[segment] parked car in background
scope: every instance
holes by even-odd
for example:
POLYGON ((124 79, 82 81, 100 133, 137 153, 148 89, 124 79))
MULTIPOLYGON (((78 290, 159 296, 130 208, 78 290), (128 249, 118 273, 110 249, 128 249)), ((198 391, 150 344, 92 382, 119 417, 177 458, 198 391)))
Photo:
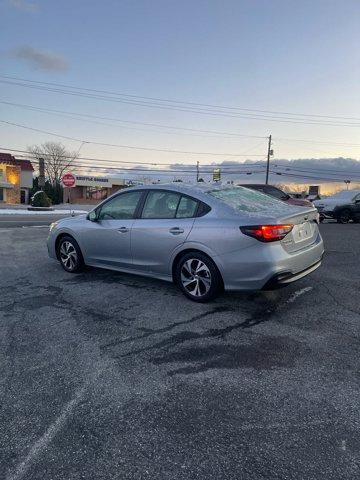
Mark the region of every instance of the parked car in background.
POLYGON ((48 241, 49 256, 58 260, 67 272, 78 272, 84 264, 142 275, 175 282, 187 297, 198 302, 204 302, 212 299, 224 288, 228 290, 255 290, 277 285, 284 285, 304 277, 320 266, 323 253, 323 243, 316 220, 318 213, 314 207, 301 210, 262 193, 239 187, 190 186, 180 184, 156 185, 130 188, 115 194, 86 215, 63 219, 51 225, 48 241))
POLYGON ((266 194, 283 201, 291 205, 302 206, 311 208, 314 205, 309 200, 300 198, 295 198, 278 188, 271 185, 261 184, 243 184, 239 186, 256 190, 266 194))
POLYGON ((351 220, 358 222, 360 221, 360 189, 356 189, 352 190, 344 190, 324 199, 314 201, 314 205, 318 209, 321 221, 326 218, 334 218, 340 223, 347 223, 351 220))

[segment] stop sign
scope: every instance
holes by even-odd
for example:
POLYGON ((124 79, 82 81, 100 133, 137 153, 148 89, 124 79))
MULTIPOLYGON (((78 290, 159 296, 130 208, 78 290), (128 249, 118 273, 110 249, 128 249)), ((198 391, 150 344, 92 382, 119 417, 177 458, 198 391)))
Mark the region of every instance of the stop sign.
POLYGON ((62 184, 66 187, 70 188, 75 187, 76 181, 76 177, 71 173, 67 173, 63 175, 62 180, 62 184))

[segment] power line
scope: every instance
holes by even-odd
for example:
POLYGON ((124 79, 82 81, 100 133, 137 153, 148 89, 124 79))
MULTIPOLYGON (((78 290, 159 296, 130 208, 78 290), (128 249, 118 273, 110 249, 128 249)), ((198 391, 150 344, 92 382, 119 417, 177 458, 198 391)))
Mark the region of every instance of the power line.
POLYGON ((320 141, 312 139, 296 139, 290 138, 276 137, 275 139, 276 141, 285 142, 298 142, 303 143, 301 142, 308 143, 324 145, 334 145, 341 146, 356 147, 360 147, 360 144, 354 143, 339 142, 325 141, 320 141))
MULTIPOLYGON (((322 180, 331 181, 337 181, 342 182, 347 179, 349 179, 349 176, 345 176, 345 174, 343 178, 326 178, 326 174, 322 175, 320 174, 316 176, 312 175, 300 174, 293 174, 285 172, 281 172, 271 171, 272 174, 282 176, 288 176, 292 177, 303 178, 314 179, 318 181, 322 180)), ((360 183, 360 178, 355 178, 352 174, 350 178, 356 182, 359 181, 360 183)))
MULTIPOLYGON (((58 115, 67 118, 71 118, 76 120, 91 121, 90 119, 110 120, 115 122, 147 126, 158 128, 184 131, 183 135, 190 135, 190 132, 207 133, 206 137, 212 136, 215 138, 223 137, 224 138, 234 137, 247 138, 255 138, 266 139, 269 137, 263 136, 242 134, 233 132, 222 132, 211 130, 205 130, 181 127, 176 127, 168 125, 156 124, 144 122, 126 120, 110 117, 106 117, 76 112, 69 112, 61 110, 51 109, 29 105, 20 104, 6 101, 0 101, 1 104, 23 108, 32 111, 37 111, 54 115, 58 115), (72 115, 86 118, 81 118, 73 117, 72 115)), ((287 143, 295 142, 316 144, 323 145, 332 145, 350 147, 360 147, 360 144, 353 143, 326 141, 320 141, 312 139, 297 139, 291 138, 275 137, 275 141, 278 141, 287 143)), ((106 126, 112 126, 132 129, 132 127, 125 127, 122 125, 108 124, 100 122, 94 122, 94 123, 106 126)), ((133 128, 136 130, 147 131, 149 130, 133 128)), ((204 135, 196 135, 200 137, 204 135)), ((167 133, 174 133, 172 132, 164 132, 167 133)), ((255 145, 259 146, 260 144, 255 145)))
MULTIPOLYGON (((74 167, 98 168, 111 169, 132 171, 135 170, 147 171, 151 170, 147 168, 131 167, 124 167, 121 165, 108 165, 106 164, 110 161, 106 161, 107 163, 101 163, 101 161, 97 160, 98 164, 94 166, 94 163, 78 163, 86 161, 86 160, 80 157, 80 158, 74 160, 70 165, 74 167)), ((164 172, 183 172, 196 173, 198 167, 196 166, 187 165, 180 166, 173 164, 167 169, 153 169, 151 171, 164 172)), ((222 169, 224 173, 241 173, 239 174, 247 173, 250 169, 248 166, 246 170, 239 170, 233 167, 232 169, 222 169)), ((208 165, 199 167, 199 172, 201 167, 201 173, 213 173, 213 167, 208 165)), ((64 157, 64 162, 59 161, 59 165, 68 165, 67 157, 64 157)), ((31 163, 38 163, 38 159, 31 159, 31 163)), ((44 153, 43 156, 45 158, 48 156, 44 153)), ((253 171, 258 172, 259 170, 253 171)))
POLYGON ((167 103, 187 105, 221 109, 227 110, 251 112, 272 114, 273 115, 286 115, 300 117, 309 117, 348 120, 353 120, 360 121, 359 117, 331 115, 297 113, 290 112, 253 109, 238 107, 210 104, 195 102, 182 101, 178 100, 155 97, 143 96, 131 94, 126 94, 122 92, 117 92, 74 86, 52 82, 46 82, 27 79, 17 77, 8 75, 0 75, 1 78, 25 82, 40 85, 45 85, 76 90, 112 95, 129 98, 154 101, 167 103))
MULTIPOLYGON (((31 110, 55 114, 63 114, 67 116, 74 115, 82 117, 98 119, 130 124, 147 126, 166 129, 178 130, 186 132, 194 132, 210 134, 217 138, 222 136, 226 138, 231 137, 251 138, 266 139, 266 136, 242 134, 234 132, 225 132, 210 130, 206 130, 173 126, 153 123, 134 121, 120 119, 111 117, 107 117, 76 112, 69 112, 61 110, 51 109, 29 105, 20 104, 6 101, 0 101, 1 104, 18 107, 31 110)), ((78 120, 82 120, 82 118, 70 117, 78 120)), ((103 122, 99 124, 106 125, 103 122)))
MULTIPOLYGON (((96 99, 144 107, 156 108, 206 115, 227 117, 266 121, 278 123, 286 123, 312 125, 320 125, 342 127, 359 127, 360 123, 356 123, 327 121, 320 121, 309 118, 309 120, 303 119, 295 119, 296 114, 287 113, 286 115, 290 115, 295 118, 276 117, 270 115, 237 113, 233 111, 232 113, 222 110, 212 110, 208 108, 189 108, 191 107, 155 103, 147 101, 134 101, 118 97, 114 97, 77 92, 63 89, 46 87, 39 85, 34 85, 4 80, 0 80, 1 83, 19 86, 49 92, 92 99, 96 99)), ((231 109, 236 107, 226 107, 226 109, 231 109)), ((91 90, 86 88, 86 91, 91 90)))
MULTIPOLYGON (((106 164, 110 163, 119 165, 115 168, 123 168, 121 164, 156 166, 169 166, 177 169, 182 164, 176 163, 161 163, 149 162, 116 160, 103 158, 91 157, 78 157, 75 161, 95 162, 102 163, 106 166, 106 164)), ((325 168, 317 167, 319 168, 289 166, 285 164, 277 164, 273 164, 273 168, 278 168, 287 171, 289 170, 305 172, 312 172, 322 174, 334 175, 343 174, 348 175, 357 174, 357 172, 347 172, 343 170, 337 170, 329 168, 325 168)), ((219 163, 208 164, 200 167, 205 168, 221 168, 226 174, 227 170, 238 168, 247 169, 252 169, 255 167, 262 169, 266 169, 266 162, 264 161, 261 163, 237 163, 236 165, 219 163)), ((0 147, 0 150, 20 153, 19 157, 28 158, 29 155, 33 155, 33 151, 29 150, 17 149, 4 147, 0 147), (22 154, 29 154, 27 155, 20 155, 22 154)), ((61 156, 67 160, 68 156, 61 156)))
MULTIPOLYGON (((237 157, 242 156, 248 156, 250 155, 244 154, 225 153, 205 152, 199 152, 187 151, 168 149, 162 149, 146 147, 142 147, 129 145, 112 144, 103 142, 99 142, 87 140, 84 140, 55 133, 11 122, 0 119, 0 123, 6 124, 29 130, 54 136, 60 138, 66 139, 78 142, 101 146, 105 146, 117 148, 130 149, 148 151, 152 151, 164 153, 171 153, 193 155, 221 156, 237 157)), ((259 157, 263 154, 251 154, 250 156, 254 156, 259 157)))
MULTIPOLYGON (((128 161, 108 159, 89 157, 79 157, 75 160, 81 160, 94 162, 102 162, 122 164, 148 165, 151 166, 167 166, 176 167, 182 164, 176 163, 145 162, 137 161, 128 161)), ((17 149, 4 147, 0 147, 0 150, 8 151, 10 152, 25 153, 30 155, 34 155, 34 152, 30 150, 17 149)), ((238 167, 251 168, 254 167, 262 167, 265 165, 256 163, 250 162, 252 163, 240 163, 235 166, 238 167)), ((209 165, 209 168, 214 167, 220 167, 224 169, 229 168, 233 168, 235 165, 230 165, 214 164, 214 163, 209 165)), ((63 158, 68 159, 69 157, 65 155, 61 156, 60 154, 59 158, 63 158)), ((20 154, 16 156, 21 156, 20 154)), ((28 155, 25 157, 28 158, 28 155)), ((121 168, 121 166, 118 167, 121 168)))
MULTIPOLYGON (((268 137, 264 136, 243 134, 234 132, 219 131, 213 130, 206 130, 182 127, 178 127, 161 124, 127 120, 111 117, 102 116, 70 111, 59 110, 42 107, 37 107, 33 105, 28 105, 5 101, 0 101, 1 104, 18 107, 32 111, 36 111, 56 115, 77 120, 91 121, 89 119, 95 119, 104 120, 135 125, 140 125, 164 129, 178 130, 184 132, 183 135, 188 135, 192 132, 196 132, 199 134, 205 133, 207 137, 212 136, 215 138, 223 137, 224 138, 234 137, 247 138, 257 138, 266 140, 268 137), (86 118, 78 118, 75 116, 84 117, 86 118)), ((324 140, 321 141, 313 139, 299 139, 279 137, 276 137, 272 140, 288 143, 294 142, 315 144, 324 145, 330 145, 350 147, 360 147, 360 143, 336 142, 324 140)), ((109 124, 101 122, 93 122, 105 126, 112 126, 131 129, 131 127, 124 127, 123 125, 109 124)), ((149 130, 133 128, 134 130, 149 131, 149 130)), ((196 135, 200 137, 204 135, 196 135)), ((172 132, 164 132, 167 133, 174 133, 172 132)))
POLYGON ((360 177, 360 170, 357 172, 353 172, 341 171, 333 172, 329 170, 325 169, 324 170, 318 169, 319 170, 313 169, 303 169, 297 168, 293 167, 295 168, 285 168, 283 173, 286 175, 287 173, 291 174, 291 171, 295 173, 300 172, 299 174, 302 175, 302 172, 307 173, 312 173, 315 175, 320 175, 324 174, 330 176, 336 176, 343 175, 350 176, 359 175, 360 177), (290 173, 287 171, 290 170, 290 173))
MULTIPOLYGON (((98 162, 96 168, 107 169, 123 170, 131 172, 135 167, 128 168, 121 166, 124 164, 154 166, 168 166, 173 168, 164 170, 156 169, 156 172, 179 173, 183 172, 196 173, 196 168, 194 164, 193 170, 184 170, 190 166, 173 163, 163 163, 120 161, 109 159, 89 157, 79 157, 73 162, 78 162, 73 166, 90 169, 95 167, 94 162, 98 162), (116 166, 108 165, 109 163, 118 165, 116 166)), ((328 168, 324 169, 318 168, 319 169, 310 168, 302 168, 278 164, 272 166, 281 170, 271 170, 271 173, 285 175, 301 177, 307 177, 302 173, 297 174, 289 172, 288 170, 309 173, 314 172, 314 175, 309 178, 318 178, 324 175, 341 175, 353 177, 355 175, 360 175, 360 172, 348 172, 340 170, 333 170, 328 168)), ((220 167, 224 174, 239 174, 248 173, 251 169, 251 173, 260 173, 265 170, 266 166, 265 161, 261 163, 245 163, 234 165, 213 164, 202 166, 201 173, 212 173, 212 168, 220 167)), ((33 155, 33 151, 27 150, 15 149, 0 147, 0 150, 25 154, 33 155)), ((137 170, 147 172, 150 170, 145 168, 137 170)), ((16 155, 18 156, 28 158, 28 155, 16 155)), ((36 163, 38 160, 31 159, 32 163, 36 163)), ((62 158, 68 159, 67 155, 62 158)))
MULTIPOLYGON (((182 174, 189 174, 193 175, 196 174, 196 169, 192 170, 176 169, 159 169, 131 168, 115 167, 100 165, 94 165, 76 164, 74 163, 69 166, 69 170, 74 169, 79 169, 89 171, 93 170, 110 171, 115 171, 120 174, 122 174, 126 172, 140 174, 139 171, 143 175, 150 175, 165 174, 169 175, 174 176, 182 174)), ((256 171, 241 171, 231 171, 227 172, 224 172, 228 175, 246 175, 260 172, 256 171)), ((199 170, 199 174, 212 174, 214 170, 199 170)), ((39 160, 32 160, 32 163, 39 164, 39 160)), ((58 164, 64 166, 67 164, 58 164)))

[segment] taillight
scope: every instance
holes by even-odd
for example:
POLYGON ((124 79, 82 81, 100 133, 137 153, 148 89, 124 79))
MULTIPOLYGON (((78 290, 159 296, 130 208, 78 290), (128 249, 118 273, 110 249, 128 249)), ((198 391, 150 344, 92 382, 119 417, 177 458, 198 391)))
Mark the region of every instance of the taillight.
POLYGON ((286 225, 262 225, 248 226, 240 227, 241 232, 246 235, 253 237, 260 241, 265 242, 270 242, 282 240, 293 228, 293 224, 288 224, 286 225))

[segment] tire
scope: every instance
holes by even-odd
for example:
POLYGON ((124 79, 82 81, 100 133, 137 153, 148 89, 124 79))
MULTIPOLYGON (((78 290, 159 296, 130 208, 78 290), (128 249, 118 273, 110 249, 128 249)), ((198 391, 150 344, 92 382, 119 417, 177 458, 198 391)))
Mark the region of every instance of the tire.
POLYGON ((343 224, 344 224, 348 223, 351 219, 351 211, 347 209, 344 209, 337 214, 337 222, 343 224))
POLYGON ((70 236, 62 236, 58 244, 57 251, 58 258, 62 267, 66 271, 70 273, 75 273, 79 272, 83 269, 84 265, 83 257, 80 248, 78 244, 74 238, 70 236))
POLYGON ((175 282, 186 297, 195 302, 204 303, 215 299, 221 291, 223 286, 221 276, 214 262, 206 255, 196 251, 187 253, 181 258, 176 266, 174 278, 175 282))
POLYGON ((319 222, 322 223, 324 222, 325 218, 323 215, 320 215, 319 218, 319 222))

